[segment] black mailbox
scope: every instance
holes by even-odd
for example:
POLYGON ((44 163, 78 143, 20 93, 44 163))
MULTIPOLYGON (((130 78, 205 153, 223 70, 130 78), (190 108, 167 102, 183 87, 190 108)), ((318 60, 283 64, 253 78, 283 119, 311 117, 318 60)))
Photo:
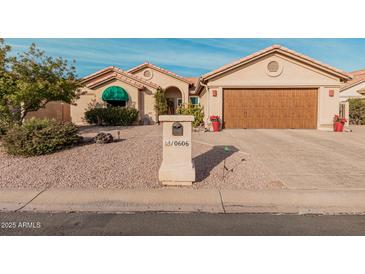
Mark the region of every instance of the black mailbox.
POLYGON ((182 124, 178 122, 174 122, 172 126, 172 135, 175 136, 183 136, 183 126, 182 124))

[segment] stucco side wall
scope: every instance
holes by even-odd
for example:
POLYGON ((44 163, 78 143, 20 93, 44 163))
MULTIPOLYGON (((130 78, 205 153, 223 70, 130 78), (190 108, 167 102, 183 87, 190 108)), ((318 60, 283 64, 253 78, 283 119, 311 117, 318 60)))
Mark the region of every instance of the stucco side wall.
MULTIPOLYGON (((152 71, 152 76, 153 77, 148 80, 150 81, 157 84, 162 88, 165 89, 172 86, 179 88, 182 93, 182 97, 183 103, 187 103, 188 102, 189 90, 189 84, 175 78, 171 76, 165 74, 153 69, 154 68, 149 68, 147 69, 152 71)), ((143 76, 144 69, 132 73, 140 77, 145 79, 143 76)))
POLYGON ((318 112, 317 121, 318 128, 332 128, 333 120, 334 115, 338 115, 339 113, 339 88, 325 87, 320 87, 318 91, 318 95, 319 99, 318 104, 318 112), (334 95, 333 97, 329 96, 330 89, 334 91, 334 95))
POLYGON ((157 121, 157 117, 156 112, 154 108, 155 102, 154 96, 153 96, 156 91, 157 90, 148 90, 144 89, 146 90, 140 91, 141 97, 140 117, 141 120, 148 120, 150 124, 151 123, 155 123, 157 121))
POLYGON ((155 121, 155 117, 153 108, 153 104, 151 101, 151 97, 153 100, 153 90, 149 90, 141 91, 137 88, 121 81, 116 79, 92 89, 88 88, 84 88, 85 94, 80 97, 76 102, 76 106, 71 106, 71 118, 73 123, 80 124, 85 124, 83 119, 85 110, 87 109, 90 103, 94 102, 99 103, 103 103, 102 96, 102 92, 107 88, 111 86, 119 86, 126 90, 129 96, 129 100, 127 106, 135 108, 139 110, 139 119, 143 119, 144 115, 150 115, 152 120, 155 121))
POLYGON ((222 119, 223 113, 223 88, 221 87, 217 87, 219 88, 209 88, 207 92, 209 95, 207 99, 209 103, 209 113, 207 113, 206 118, 208 120, 206 120, 209 124, 209 117, 212 115, 217 115, 221 117, 222 119), (213 91, 216 90, 217 94, 216 96, 213 96, 213 91))
POLYGON ((340 93, 340 101, 345 101, 349 99, 350 98, 365 98, 365 96, 362 95, 357 92, 358 90, 363 89, 365 88, 365 82, 363 82, 348 89, 341 92, 340 93))
POLYGON ((339 113, 339 90, 341 83, 339 79, 316 69, 287 58, 277 54, 266 57, 254 62, 212 79, 207 82, 209 90, 201 95, 201 103, 207 111, 205 114, 206 123, 210 115, 219 115, 221 118, 223 114, 223 92, 224 88, 310 88, 318 88, 317 128, 326 128, 332 126, 332 120, 334 115, 339 113), (282 67, 282 71, 280 75, 273 77, 268 74, 267 69, 267 64, 272 61, 278 61, 282 67), (329 94, 329 90, 334 90, 334 95, 332 98, 329 94), (217 95, 213 96, 214 89, 217 95))

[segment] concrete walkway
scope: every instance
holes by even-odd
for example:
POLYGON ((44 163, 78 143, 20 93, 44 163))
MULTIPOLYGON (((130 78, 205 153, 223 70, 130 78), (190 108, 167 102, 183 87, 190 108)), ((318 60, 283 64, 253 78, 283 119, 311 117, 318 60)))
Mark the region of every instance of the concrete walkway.
POLYGON ((0 193, 0 212, 20 212, 24 211, 51 212, 143 212, 149 211, 160 212, 199 212, 222 213, 280 213, 303 214, 365 214, 365 190, 275 190, 247 191, 208 189, 169 188, 154 190, 97 190, 93 191, 83 190, 73 190, 47 189, 43 191, 2 189, 0 193))

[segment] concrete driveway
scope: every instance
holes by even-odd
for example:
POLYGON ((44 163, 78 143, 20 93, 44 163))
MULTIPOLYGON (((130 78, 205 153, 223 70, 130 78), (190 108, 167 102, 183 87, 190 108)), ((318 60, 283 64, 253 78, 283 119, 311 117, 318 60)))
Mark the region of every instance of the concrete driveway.
POLYGON ((290 189, 365 189, 365 126, 352 126, 353 132, 336 133, 317 130, 271 130, 267 129, 253 130, 238 129, 234 130, 225 130, 219 133, 214 133, 196 134, 195 139, 199 142, 205 142, 213 144, 226 144, 232 145, 244 152, 248 153, 256 160, 261 162, 269 171, 273 173, 290 189))

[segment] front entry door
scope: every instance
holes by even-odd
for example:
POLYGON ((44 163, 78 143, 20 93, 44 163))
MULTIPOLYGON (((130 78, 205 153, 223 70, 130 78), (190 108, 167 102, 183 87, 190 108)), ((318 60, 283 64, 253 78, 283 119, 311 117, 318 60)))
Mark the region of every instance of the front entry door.
POLYGON ((175 108, 174 99, 172 98, 168 98, 166 99, 167 101, 168 115, 175 115, 175 108))

